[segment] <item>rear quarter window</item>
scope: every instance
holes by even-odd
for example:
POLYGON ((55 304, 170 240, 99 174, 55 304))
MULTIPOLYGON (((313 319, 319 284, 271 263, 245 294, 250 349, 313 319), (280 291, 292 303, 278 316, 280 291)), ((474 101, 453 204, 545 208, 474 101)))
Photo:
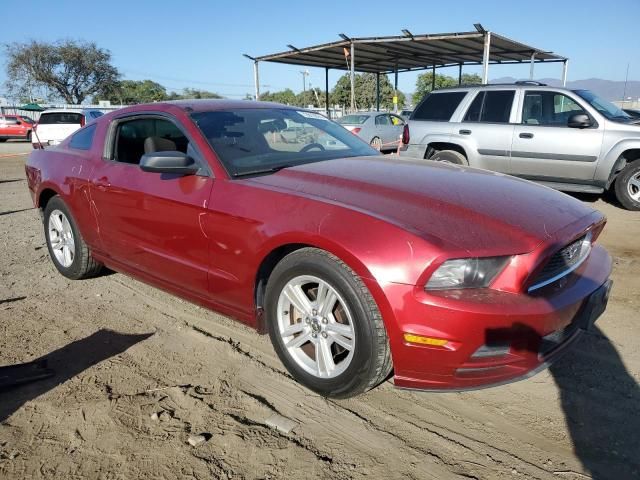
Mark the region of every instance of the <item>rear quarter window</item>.
POLYGON ((467 92, 444 92, 442 93, 431 93, 425 98, 415 110, 411 119, 416 120, 449 121, 451 117, 461 102, 467 94, 467 92))
POLYGON ((93 139, 95 134, 96 126, 95 124, 87 127, 80 130, 72 136, 69 146, 71 148, 79 150, 90 150, 92 145, 93 139))
POLYGON ((78 125, 82 124, 83 115, 79 113, 63 112, 59 112, 55 113, 43 113, 40 118, 38 124, 71 124, 78 125))

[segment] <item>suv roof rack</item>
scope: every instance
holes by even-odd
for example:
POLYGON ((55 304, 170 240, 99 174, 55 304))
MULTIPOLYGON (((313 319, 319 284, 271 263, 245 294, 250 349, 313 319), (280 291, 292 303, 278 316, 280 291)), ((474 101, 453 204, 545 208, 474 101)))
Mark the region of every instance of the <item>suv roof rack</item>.
POLYGON ((548 86, 548 84, 536 81, 530 80, 522 80, 520 81, 516 81, 512 83, 504 82, 506 83, 490 83, 486 84, 474 83, 469 83, 447 87, 439 88, 433 92, 439 91, 457 89, 476 87, 482 87, 505 86, 523 85, 540 86, 548 86))
POLYGON ((528 85, 545 86, 549 86, 546 84, 538 81, 530 80, 523 80, 519 81, 516 81, 515 84, 518 85, 528 85))

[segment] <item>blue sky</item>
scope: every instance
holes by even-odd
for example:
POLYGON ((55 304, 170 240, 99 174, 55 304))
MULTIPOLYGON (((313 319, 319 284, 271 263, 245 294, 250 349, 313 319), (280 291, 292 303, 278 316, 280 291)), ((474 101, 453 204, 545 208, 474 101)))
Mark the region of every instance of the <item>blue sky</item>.
MULTIPOLYGON (((3 2, 1 11, 0 43, 17 42, 33 39, 48 41, 69 38, 93 41, 112 52, 114 63, 127 79, 152 79, 173 90, 189 87, 211 90, 232 97, 241 97, 254 90, 252 63, 243 57, 242 52, 257 56, 286 50, 289 43, 301 47, 338 40, 341 32, 351 36, 379 36, 399 34, 404 27, 415 34, 473 30, 473 23, 480 22, 488 29, 519 41, 570 57, 568 80, 596 77, 614 80, 623 80, 629 62, 629 79, 640 80, 640 38, 637 33, 640 22, 640 0, 620 0, 605 2, 595 0, 518 2, 512 1, 354 1, 229 1, 110 0, 106 2, 30 0, 26 9, 24 2, 3 2)), ((262 90, 277 90, 289 87, 296 91, 302 90, 301 68, 276 64, 262 64, 260 68, 262 90)), ((529 65, 491 67, 490 78, 505 76, 528 78, 529 65)), ((561 77, 561 64, 536 65, 536 77, 561 77)), ((406 92, 413 92, 417 73, 400 74, 399 87, 406 92)), ((324 89, 324 70, 309 69, 311 84, 324 89)), ((0 84, 5 83, 3 51, 0 55, 0 84)), ((334 83, 343 72, 332 71, 329 83, 334 83)), ((466 67, 465 72, 480 73, 480 68, 466 67)), ((453 76, 457 75, 457 69, 440 71, 453 76)))

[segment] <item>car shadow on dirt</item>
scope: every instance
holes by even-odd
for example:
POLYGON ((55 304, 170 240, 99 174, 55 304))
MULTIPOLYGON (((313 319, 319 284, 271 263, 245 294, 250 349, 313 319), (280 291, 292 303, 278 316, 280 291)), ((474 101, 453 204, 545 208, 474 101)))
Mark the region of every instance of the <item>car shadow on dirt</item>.
POLYGON ((78 340, 33 361, 25 364, 0 367, 0 384, 6 387, 0 389, 0 423, 3 422, 25 403, 36 398, 79 374, 85 370, 111 357, 121 354, 132 346, 150 337, 154 333, 136 334, 125 334, 106 329, 102 329, 85 338, 78 340), (30 380, 34 381, 27 383, 23 383, 30 380))
MULTIPOLYGON (((617 350, 607 336, 596 326, 587 331, 581 331, 581 336, 562 357, 550 365, 549 370, 559 391, 560 401, 575 454, 593 480, 640 478, 640 417, 637 412, 640 407, 640 386, 627 370, 617 350)), ((543 340, 532 328, 516 322, 510 329, 487 330, 486 335, 487 341, 516 333, 519 338, 529 338, 527 342, 519 347, 538 353, 543 340)))

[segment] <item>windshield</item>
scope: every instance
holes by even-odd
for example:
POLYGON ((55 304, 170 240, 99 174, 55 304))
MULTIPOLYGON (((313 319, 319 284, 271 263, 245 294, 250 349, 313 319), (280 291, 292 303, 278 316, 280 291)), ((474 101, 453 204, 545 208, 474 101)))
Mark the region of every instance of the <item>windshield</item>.
POLYGON ((628 123, 631 119, 631 117, 618 107, 612 103, 599 97, 589 90, 573 90, 576 94, 585 100, 594 108, 605 117, 610 120, 628 123))
POLYGON ((287 109, 268 108, 270 109, 242 109, 202 112, 191 114, 193 119, 208 141, 212 148, 223 163, 229 174, 236 177, 254 174, 267 173, 282 168, 314 162, 347 157, 379 155, 379 152, 340 126, 317 113, 287 109))
POLYGON ((28 123, 33 124, 34 122, 30 117, 24 116, 19 117, 26 123, 28 123))
POLYGON ((358 124, 363 124, 368 120, 366 119, 371 118, 367 115, 347 115, 338 119, 337 122, 341 124, 347 124, 351 125, 358 124))

